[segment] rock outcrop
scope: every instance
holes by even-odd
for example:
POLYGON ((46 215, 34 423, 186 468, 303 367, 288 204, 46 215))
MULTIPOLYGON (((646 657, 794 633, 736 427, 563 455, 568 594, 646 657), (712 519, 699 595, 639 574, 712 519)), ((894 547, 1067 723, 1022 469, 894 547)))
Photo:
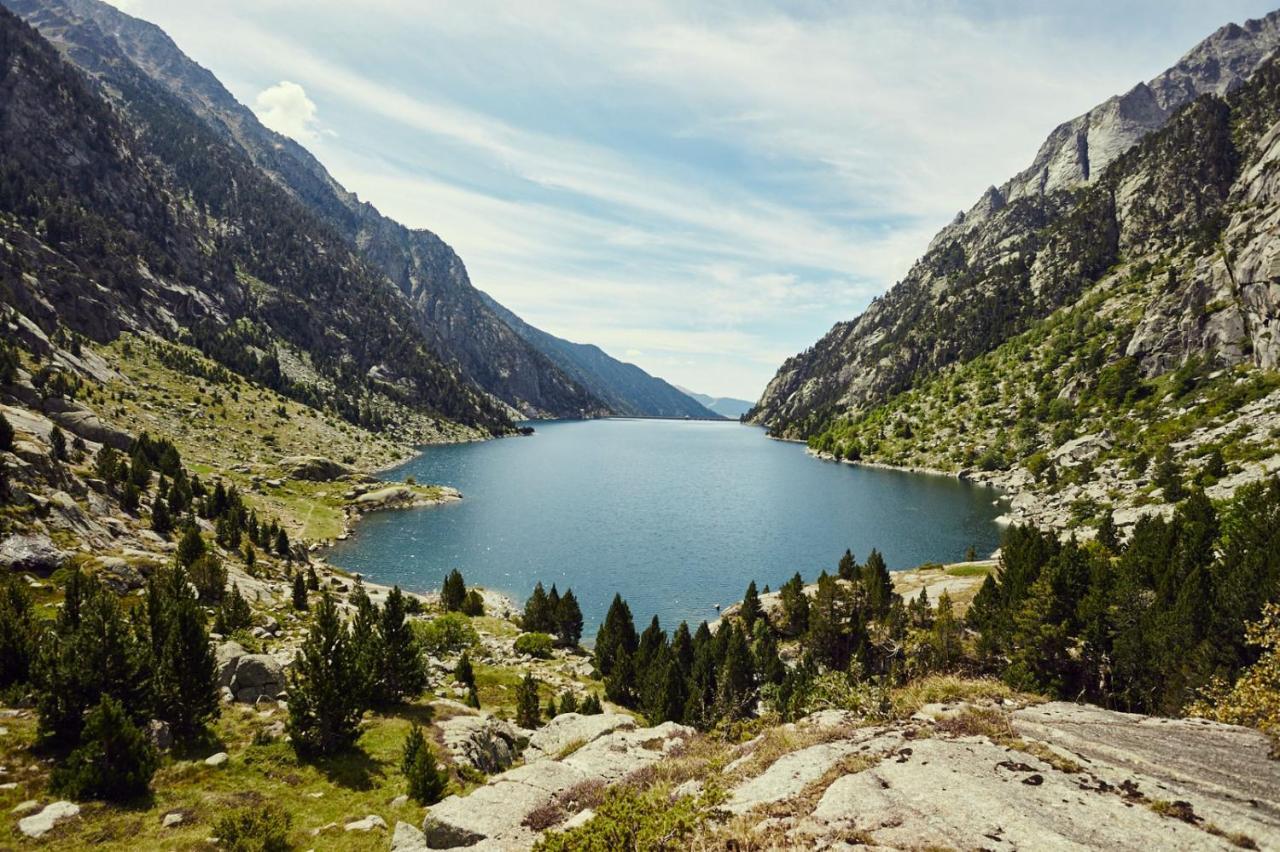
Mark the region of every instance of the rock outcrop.
POLYGON ((514 726, 488 714, 454 716, 437 723, 443 744, 457 763, 470 766, 486 774, 494 774, 510 768, 520 755, 520 748, 524 738, 514 726))
POLYGON ((225 694, 237 702, 253 704, 262 699, 275 700, 285 692, 287 684, 283 665, 274 657, 267 654, 250 654, 236 642, 224 642, 215 650, 215 658, 219 686, 226 690, 225 694))

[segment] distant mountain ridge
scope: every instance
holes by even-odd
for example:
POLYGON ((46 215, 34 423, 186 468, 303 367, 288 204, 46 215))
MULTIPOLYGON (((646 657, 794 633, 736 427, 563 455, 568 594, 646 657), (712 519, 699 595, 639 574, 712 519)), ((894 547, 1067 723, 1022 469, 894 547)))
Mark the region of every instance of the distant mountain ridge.
POLYGON ((739 419, 753 407, 754 403, 750 401, 728 397, 715 397, 690 390, 681 386, 677 385, 678 390, 721 416, 734 420, 739 419))
POLYGON ((651 376, 636 365, 616 360, 594 345, 576 343, 559 338, 533 327, 486 295, 481 294, 493 310, 520 335, 540 351, 544 352, 562 369, 576 380, 596 390, 614 413, 627 416, 684 417, 699 419, 720 419, 720 415, 661 379, 651 376))
POLYGON ((413 307, 411 319, 441 356, 455 363, 462 374, 524 417, 574 417, 618 413, 664 416, 674 410, 667 395, 656 389, 658 380, 597 350, 595 369, 565 370, 565 353, 554 336, 519 332, 503 317, 514 316, 472 285, 462 259, 433 232, 403 226, 341 186, 302 145, 263 126, 252 111, 236 100, 209 71, 187 57, 161 29, 97 0, 3 0, 89 72, 111 78, 119 53, 184 102, 221 137, 244 152, 279 185, 339 233, 394 284, 413 307))
MULTIPOLYGON (((1194 100, 1235 90, 1280 47, 1280 11, 1259 20, 1221 27, 1161 75, 1058 127, 1040 148, 1031 166, 998 188, 992 186, 974 206, 941 231, 903 279, 853 320, 840 322, 809 349, 785 361, 748 416, 780 436, 800 438, 818 434, 833 418, 868 411, 949 366, 987 353, 1061 307, 1072 303, 1119 259, 1170 248, 1151 235, 1160 229, 1152 217, 1159 216, 1186 240, 1193 220, 1196 238, 1210 240, 1226 219, 1221 203, 1229 187, 1233 160, 1241 156, 1218 121, 1190 122, 1185 132, 1204 136, 1167 141, 1165 164, 1134 162, 1136 147, 1194 100), (1190 171, 1182 175, 1169 174, 1169 162, 1183 162, 1190 171), (1157 201, 1152 192, 1162 188, 1175 194, 1157 201)), ((1241 313, 1223 334, 1194 327, 1155 341, 1149 334, 1131 344, 1147 376, 1163 372, 1192 355, 1211 351, 1227 363, 1246 357, 1265 364, 1272 349, 1271 338, 1257 331, 1270 323, 1265 305, 1237 297, 1241 313)), ((1148 325, 1173 323, 1173 307, 1162 303, 1148 325)), ((1193 283, 1182 278, 1179 293, 1188 294, 1193 283)), ((1216 314, 1212 322, 1228 322, 1225 314, 1216 314)))

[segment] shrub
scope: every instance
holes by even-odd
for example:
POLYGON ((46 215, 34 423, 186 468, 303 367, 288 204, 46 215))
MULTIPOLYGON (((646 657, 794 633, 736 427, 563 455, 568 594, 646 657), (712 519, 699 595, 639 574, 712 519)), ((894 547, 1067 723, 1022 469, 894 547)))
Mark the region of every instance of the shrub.
POLYGON ((276 806, 268 804, 239 810, 222 817, 214 824, 213 833, 218 839, 219 848, 231 852, 287 852, 293 848, 288 837, 292 821, 291 815, 276 806))
POLYGON ((550 657, 554 639, 546 633, 534 633, 524 633, 518 636, 514 644, 514 648, 517 653, 526 654, 539 659, 546 659, 550 657))
POLYGON ((427 622, 417 621, 413 623, 413 627, 424 650, 428 653, 437 655, 474 646, 479 643, 479 637, 467 616, 456 612, 449 612, 427 622))
POLYGON ((102 799, 116 801, 126 801, 146 792, 157 765, 157 755, 148 740, 129 717, 120 702, 105 695, 100 702, 87 716, 81 736, 81 743, 53 773, 52 786, 62 794, 74 799, 102 799))
POLYGON ((686 796, 672 800, 669 788, 665 785, 656 785, 644 790, 624 786, 611 791, 597 808, 595 817, 583 825, 566 832, 554 832, 547 835, 533 848, 539 852, 565 852, 584 849, 683 849, 709 817, 713 802, 686 796))

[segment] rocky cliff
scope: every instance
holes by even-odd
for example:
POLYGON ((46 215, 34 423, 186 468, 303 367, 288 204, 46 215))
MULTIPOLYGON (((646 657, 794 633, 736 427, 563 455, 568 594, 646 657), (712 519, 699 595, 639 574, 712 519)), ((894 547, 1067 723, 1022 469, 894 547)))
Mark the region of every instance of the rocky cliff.
POLYGON ((436 351, 455 364, 463 375, 527 417, 575 417, 612 413, 647 416, 712 416, 695 405, 683 407, 665 390, 666 384, 636 367, 618 362, 594 346, 591 358, 581 356, 574 345, 527 325, 472 285, 463 261, 439 236, 427 230, 406 228, 341 186, 302 145, 263 126, 249 109, 235 99, 213 74, 187 57, 163 31, 98 0, 4 0, 85 69, 108 80, 118 72, 122 57, 181 100, 228 144, 236 147, 319 219, 334 229, 403 294, 412 307, 409 317, 436 351))
POLYGON ((1276 318, 1265 232, 1259 225, 1270 209, 1263 190, 1248 188, 1263 177, 1249 169, 1270 158, 1266 136, 1276 117, 1273 103, 1259 108, 1271 83, 1260 81, 1246 97, 1235 95, 1280 43, 1280 12, 1260 20, 1221 28, 1163 74, 1061 126, 1047 139, 1029 168, 984 196, 938 235, 906 277, 856 319, 838 324, 810 349, 785 362, 749 416, 784 437, 810 437, 835 416, 866 411, 946 367, 988 352, 1063 306, 1072 304, 1120 260, 1158 264, 1178 258, 1168 289, 1148 307, 1148 318, 1125 347, 1151 376, 1164 372, 1194 354, 1222 364, 1248 362, 1270 369, 1278 356, 1270 329, 1276 318), (1221 294, 1228 309, 1205 318, 1201 309, 1221 294))

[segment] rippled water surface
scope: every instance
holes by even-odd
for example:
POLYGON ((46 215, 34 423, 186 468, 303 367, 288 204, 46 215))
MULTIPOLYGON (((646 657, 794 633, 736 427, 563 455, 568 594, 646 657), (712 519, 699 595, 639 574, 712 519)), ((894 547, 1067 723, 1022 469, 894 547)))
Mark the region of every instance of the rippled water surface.
POLYGON ((768 440, 760 429, 735 423, 619 419, 537 423, 535 436, 433 448, 388 476, 451 485, 463 491, 464 501, 440 507, 372 515, 361 522, 356 535, 330 552, 332 562, 376 580, 420 591, 436 589, 449 569, 460 568, 468 583, 502 590, 521 602, 537 581, 574 589, 585 613, 587 635, 593 634, 615 591, 621 591, 641 625, 655 612, 666 626, 716 617, 715 605, 738 601, 750 578, 775 587, 797 571, 810 581, 850 546, 860 561, 872 547, 880 548, 892 569, 961 558, 970 545, 987 554, 998 544, 996 491, 950 478, 819 462, 807 456, 802 446, 768 440))

